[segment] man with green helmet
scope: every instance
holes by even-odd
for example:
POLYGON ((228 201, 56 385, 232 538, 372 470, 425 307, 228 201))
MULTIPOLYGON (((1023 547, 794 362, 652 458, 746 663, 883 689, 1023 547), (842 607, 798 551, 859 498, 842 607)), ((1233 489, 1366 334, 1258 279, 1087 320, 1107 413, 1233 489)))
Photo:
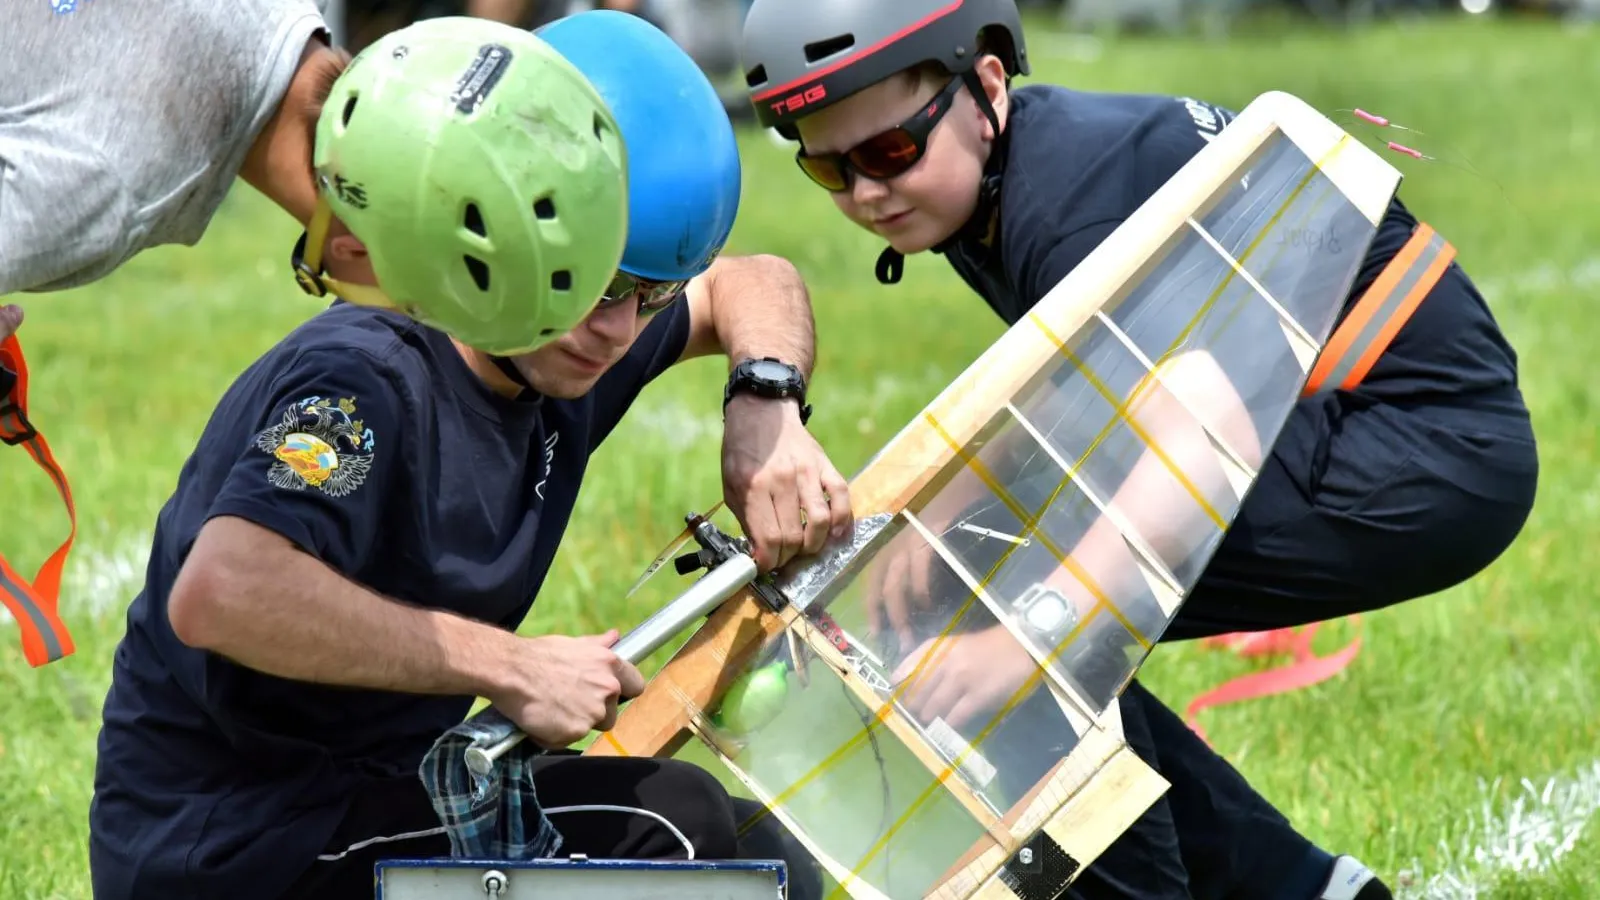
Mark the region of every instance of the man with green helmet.
POLYGON ((588 313, 616 271, 628 233, 626 152, 609 108, 580 73, 543 42, 507 41, 508 26, 472 17, 422 21, 399 38, 391 34, 358 56, 336 82, 317 122, 313 162, 319 191, 315 211, 293 261, 302 287, 318 296, 330 290, 349 302, 392 307, 479 350, 500 355, 529 352, 573 327, 588 313), (334 217, 361 240, 378 288, 327 278, 319 265, 334 217))
MULTIPOLYGON (((159 518, 144 587, 130 605, 102 717, 88 851, 96 899, 225 895, 233 900, 370 896, 376 858, 448 856, 452 846, 419 771, 435 741, 485 697, 531 737, 527 744, 554 752, 615 721, 617 704, 643 690, 640 672, 610 649, 618 633, 517 635, 556 554, 590 458, 646 384, 680 360, 721 352, 733 359, 774 357, 809 378, 813 355, 810 301, 792 266, 771 257, 721 257, 737 206, 738 160, 731 125, 708 81, 687 81, 670 117, 615 116, 590 79, 539 37, 495 22, 431 19, 374 42, 334 89, 318 159, 327 205, 299 250, 302 278, 341 297, 262 356, 224 394, 159 518), (645 197, 669 204, 671 185, 684 184, 672 243, 649 247, 617 224, 645 197), (415 304, 496 349, 487 351, 406 314, 415 304), (556 337, 517 331, 529 315, 576 323, 556 337)), ((734 802, 707 771, 677 760, 588 758, 555 752, 526 760, 539 794, 524 801, 529 855, 664 856, 729 857, 787 852, 784 834, 738 835, 734 802)), ((772 510, 777 524, 756 546, 765 566, 814 550, 851 520, 844 482, 803 427, 804 387, 776 394, 736 376, 727 392, 724 456, 759 464, 724 465, 726 492, 772 510)), ((687 78, 682 62, 614 42, 632 77, 659 84, 687 78)))

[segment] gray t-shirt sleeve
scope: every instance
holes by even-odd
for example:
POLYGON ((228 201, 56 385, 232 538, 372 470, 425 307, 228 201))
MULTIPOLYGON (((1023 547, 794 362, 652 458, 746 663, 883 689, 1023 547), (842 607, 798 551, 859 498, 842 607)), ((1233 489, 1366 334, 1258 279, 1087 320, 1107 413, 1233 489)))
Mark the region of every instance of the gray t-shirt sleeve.
POLYGON ((8 4, 0 17, 6 52, 0 55, 0 293, 60 290, 103 278, 142 250, 164 244, 196 244, 228 192, 253 140, 275 111, 294 74, 308 40, 325 27, 315 0, 43 0, 8 4))

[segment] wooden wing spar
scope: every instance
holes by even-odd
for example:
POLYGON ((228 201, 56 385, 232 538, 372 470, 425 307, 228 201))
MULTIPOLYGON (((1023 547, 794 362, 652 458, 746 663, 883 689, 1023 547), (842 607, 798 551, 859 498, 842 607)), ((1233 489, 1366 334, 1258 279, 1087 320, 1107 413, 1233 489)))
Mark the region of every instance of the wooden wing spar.
POLYGON ((850 483, 858 523, 854 539, 781 574, 787 606, 775 611, 747 588, 717 609, 587 753, 673 756, 695 737, 806 846, 828 873, 834 897, 1053 898, 1159 797, 1167 785, 1125 746, 1115 702, 1174 616, 1231 523, 1327 339, 1400 180, 1399 171, 1293 95, 1261 95, 886 445, 850 483))

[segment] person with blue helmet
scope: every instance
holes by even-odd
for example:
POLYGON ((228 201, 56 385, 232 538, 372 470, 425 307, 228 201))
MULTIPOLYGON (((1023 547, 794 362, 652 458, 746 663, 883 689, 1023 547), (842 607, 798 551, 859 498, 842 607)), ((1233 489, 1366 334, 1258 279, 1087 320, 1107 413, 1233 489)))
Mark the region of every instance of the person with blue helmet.
MULTIPOLYGON (((613 291, 640 290, 646 297, 667 297, 686 290, 694 304, 696 280, 716 276, 721 253, 734 225, 743 186, 738 144, 721 99, 694 60, 669 35, 645 18, 618 10, 600 9, 564 17, 535 31, 589 79, 616 118, 629 150, 629 230, 613 291), (668 117, 676 134, 671 142, 658 139, 668 117), (653 72, 638 65, 638 58, 657 64, 653 72)), ((754 800, 730 798, 740 826, 740 855, 784 859, 788 864, 789 896, 795 900, 822 896, 821 874, 810 855, 774 817, 762 815, 764 805, 754 800)), ((748 533, 773 533, 777 511, 798 508, 750 480, 751 490, 726 498, 748 533)), ((852 523, 847 485, 818 450, 815 458, 828 466, 826 507, 833 532, 852 523)), ((800 392, 804 390, 803 375, 777 359, 753 360, 746 357, 729 378, 725 404, 753 377, 761 374, 754 363, 775 369, 779 380, 793 379, 800 392)), ((733 445, 724 434, 724 471, 755 471, 771 449, 733 445)), ((802 419, 810 415, 802 395, 795 402, 802 419)), ((806 543, 801 552, 815 552, 821 545, 806 543)))
MULTIPOLYGON (((771 263, 771 257, 728 258, 719 256, 731 232, 741 196, 742 174, 737 141, 721 98, 694 60, 666 33, 642 17, 601 8, 565 17, 535 31, 588 77, 615 116, 629 148, 629 234, 611 296, 636 290, 647 309, 683 292, 698 316, 714 317, 709 300, 718 281, 754 263, 771 263)), ((722 452, 726 503, 742 525, 763 571, 776 568, 797 555, 819 552, 830 536, 842 536, 852 525, 847 482, 804 428, 812 410, 806 399, 815 325, 809 319, 801 343, 762 353, 743 347, 730 347, 730 374, 724 390, 724 410, 743 404, 767 418, 767 430, 725 431, 722 452)), ((757 285, 741 301, 750 315, 781 314, 768 299, 776 287, 757 285)))
POLYGON ((712 268, 731 232, 741 196, 741 166, 736 138, 726 114, 709 104, 722 102, 697 66, 666 33, 642 18, 620 11, 601 9, 561 18, 534 31, 588 78, 616 118, 629 150, 629 228, 620 267, 618 290, 637 280, 651 282, 652 297, 670 297, 684 290, 688 281, 712 268), (631 60, 617 58, 620 44, 660 65, 649 92, 641 91, 638 71, 631 60), (659 139, 665 116, 672 116, 673 141, 659 139))
MULTIPOLYGON (((496 857, 584 854, 594 858, 807 858, 780 828, 740 833, 744 815, 710 771, 676 759, 587 758, 566 748, 615 722, 618 704, 643 691, 642 673, 612 649, 618 634, 517 633, 538 597, 574 509, 589 460, 646 386, 678 361, 723 353, 734 372, 725 391, 724 484, 765 568, 822 548, 832 528, 852 523, 845 483, 804 427, 805 386, 815 356, 809 295, 793 266, 777 257, 722 255, 738 208, 740 173, 731 124, 710 85, 681 50, 632 20, 589 14, 538 35, 504 25, 461 20, 457 70, 476 93, 450 105, 462 115, 506 109, 596 144, 625 168, 637 226, 617 239, 628 251, 593 277, 604 295, 576 325, 535 350, 497 356, 393 309, 337 301, 279 342, 239 377, 219 403, 159 518, 144 587, 130 605, 104 708, 90 816, 89 856, 95 900, 220 894, 239 900, 370 896, 379 859, 446 857, 487 845, 496 857), (482 696, 530 737, 500 761, 500 813, 491 836, 448 738, 482 696), (510 67, 567 53, 620 115, 571 117, 510 67), (629 86, 673 99, 670 116, 628 103, 629 86), (765 381, 738 362, 768 357, 795 377, 765 381)), ((529 219, 574 246, 604 230, 586 224, 582 191, 535 194, 529 219)), ((376 285, 370 252, 339 218, 332 223, 323 267, 343 284, 376 285)), ((487 194, 462 198, 462 236, 488 260, 523 220, 496 217, 487 194)), ((401 71, 427 55, 404 30, 369 49, 401 71)), ((335 105, 347 134, 371 127, 376 92, 335 105)), ((531 161, 503 152, 491 161, 511 168, 531 161)), ((546 281, 580 277, 552 266, 546 281)))

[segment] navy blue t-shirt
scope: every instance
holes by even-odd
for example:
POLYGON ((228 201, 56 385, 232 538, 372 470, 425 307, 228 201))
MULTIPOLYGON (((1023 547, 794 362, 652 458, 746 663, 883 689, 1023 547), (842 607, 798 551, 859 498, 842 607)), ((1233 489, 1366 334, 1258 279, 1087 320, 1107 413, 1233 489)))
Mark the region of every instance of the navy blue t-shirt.
MULTIPOLYGON (((992 246, 982 243, 974 226, 943 251, 957 273, 1009 324, 1014 324, 1235 117, 1231 111, 1188 97, 1084 92, 1053 85, 1030 85, 1012 90, 999 202, 999 238, 992 246)), ((1421 304, 1357 390, 1367 399, 1418 409, 1417 414, 1456 424, 1469 416, 1475 428, 1514 434, 1527 433, 1527 415, 1516 387, 1516 358, 1481 296, 1458 265, 1452 265, 1441 288, 1421 304)), ((1355 279, 1338 322, 1410 237, 1417 221, 1397 198, 1391 203, 1355 279)), ((1281 349, 1231 344, 1221 337, 1205 341, 1237 384, 1237 371, 1264 358, 1285 359, 1281 349)), ((1272 316, 1265 303, 1238 304, 1243 315, 1272 316)), ((1235 335, 1272 333, 1257 326, 1231 329, 1235 335)), ((1245 380, 1270 383, 1260 372, 1245 380)))
POLYGON ((431 742, 467 714, 474 697, 410 695, 309 684, 264 674, 178 642, 167 617, 168 593, 201 526, 215 515, 239 516, 279 533, 346 576, 384 595, 515 628, 529 610, 559 546, 589 458, 642 388, 680 356, 688 337, 688 305, 680 301, 650 322, 628 354, 580 400, 508 399, 487 389, 443 335, 397 315, 339 303, 305 323, 244 372, 221 399, 158 522, 144 587, 130 607, 104 712, 90 824, 96 898, 276 897, 324 849, 354 786, 368 778, 413 777, 431 742))

